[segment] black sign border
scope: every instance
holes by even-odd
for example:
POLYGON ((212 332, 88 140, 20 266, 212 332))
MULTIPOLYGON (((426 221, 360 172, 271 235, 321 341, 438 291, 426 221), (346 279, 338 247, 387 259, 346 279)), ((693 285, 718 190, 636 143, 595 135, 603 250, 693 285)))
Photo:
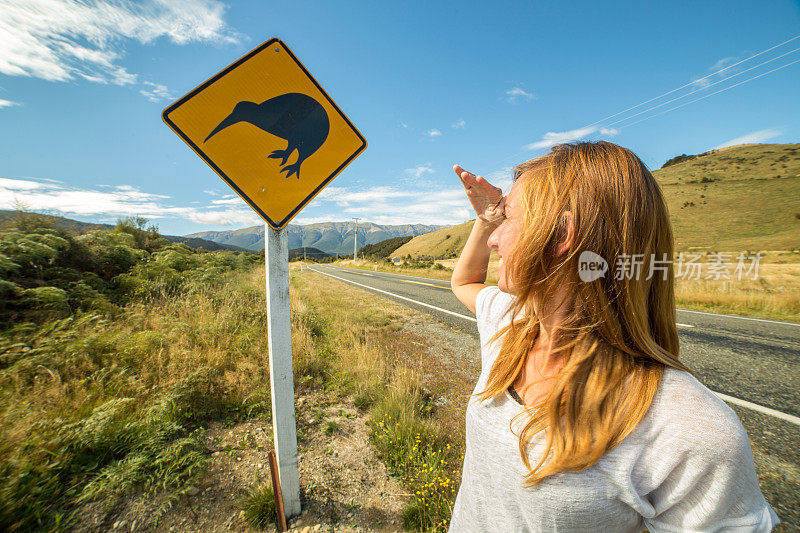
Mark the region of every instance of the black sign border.
POLYGON ((302 209, 351 162, 366 149, 367 143, 364 137, 284 42, 277 38, 271 38, 242 57, 188 93, 165 109, 162 113, 162 120, 209 165, 244 200, 273 228, 277 230, 283 229, 296 214, 302 209), (328 101, 361 140, 363 144, 336 169, 294 209, 281 221, 274 221, 261 210, 186 134, 169 118, 169 114, 193 97, 237 67, 255 55, 278 42, 328 101))

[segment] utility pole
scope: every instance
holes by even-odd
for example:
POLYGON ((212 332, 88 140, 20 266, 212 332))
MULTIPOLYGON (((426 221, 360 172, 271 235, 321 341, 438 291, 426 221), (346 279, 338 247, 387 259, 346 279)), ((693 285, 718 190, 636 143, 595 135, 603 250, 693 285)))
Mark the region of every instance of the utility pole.
POLYGON ((354 239, 354 262, 356 262, 357 258, 357 226, 359 218, 355 218, 354 239))

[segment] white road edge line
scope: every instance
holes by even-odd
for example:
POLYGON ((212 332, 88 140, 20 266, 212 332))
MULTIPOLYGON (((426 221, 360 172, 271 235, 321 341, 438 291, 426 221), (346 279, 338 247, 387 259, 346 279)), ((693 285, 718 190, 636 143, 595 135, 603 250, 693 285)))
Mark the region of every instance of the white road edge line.
MULTIPOLYGON (((719 397, 727 402, 784 420, 794 424, 800 426, 800 417, 795 416, 734 397, 720 393, 714 392, 719 397)), ((475 318, 457 313, 386 291, 365 285, 307 267, 311 271, 352 284, 408 301, 449 314, 474 322, 478 322, 475 318)), ((682 324, 676 325, 688 326, 682 324)), ((688 327, 694 327, 689 324, 688 327)))
POLYGON ((795 416, 773 409, 756 404, 734 397, 717 392, 714 393, 723 400, 727 402, 765 414, 787 421, 796 425, 800 426, 800 417, 795 416))
MULTIPOLYGON (((677 311, 682 312, 726 317, 731 318, 761 322, 800 327, 800 323, 787 321, 764 319, 721 313, 715 313, 681 308, 677 308, 677 311)), ((405 274, 400 274, 378 271, 384 274, 400 277, 410 277, 419 279, 439 281, 444 281, 439 279, 416 276, 405 274)), ((333 265, 329 265, 335 268, 343 269, 344 268, 333 265)), ((693 326, 684 325, 688 327, 695 327, 693 326)))
POLYGON ((323 272, 308 267, 308 269, 314 272, 355 285, 385 294, 423 306, 458 317, 468 320, 472 322, 477 322, 476 318, 461 314, 438 307, 383 290, 372 287, 323 272))

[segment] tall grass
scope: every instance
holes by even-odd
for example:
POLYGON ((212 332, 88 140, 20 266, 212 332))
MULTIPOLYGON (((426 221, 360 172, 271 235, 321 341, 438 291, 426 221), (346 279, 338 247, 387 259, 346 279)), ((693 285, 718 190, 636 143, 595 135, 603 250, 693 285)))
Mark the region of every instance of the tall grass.
POLYGON ((204 284, 188 284, 177 294, 172 286, 160 293, 150 290, 146 302, 137 301, 119 309, 114 319, 93 313, 80 313, 39 325, 24 322, 6 331, 0 341, 0 529, 15 531, 58 529, 72 525, 82 504, 99 500, 111 503, 130 493, 165 491, 165 509, 203 474, 208 454, 202 438, 209 420, 221 418, 270 415, 263 388, 268 383, 264 323, 263 275, 239 272, 219 275, 204 284))
MULTIPOLYGON (((164 504, 150 520, 154 521, 202 477, 209 459, 204 434, 211 420, 270 416, 263 266, 243 267, 240 271, 188 272, 176 286, 170 271, 165 278, 134 268, 128 281, 138 287, 138 295, 112 313, 80 312, 38 323, 23 322, 5 331, 0 342, 0 527, 8 531, 61 530, 75 525, 85 504, 100 501, 110 509, 128 496, 159 493, 164 504)), ((431 530, 446 529, 454 494, 460 454, 439 424, 429 396, 404 362, 410 343, 398 332, 403 315, 387 302, 353 306, 347 291, 332 290, 327 279, 313 273, 294 273, 292 278, 291 311, 295 387, 298 395, 311 388, 352 399, 370 414, 371 439, 379 454, 411 494, 404 518, 408 528, 431 530), (400 425, 388 426, 389 417, 400 425)), ((269 520, 266 489, 259 486, 244 500, 253 524, 269 520)), ((201 264, 183 270, 202 270, 201 264)), ((174 263, 187 258, 174 256, 174 263)))
MULTIPOLYGON (((395 476, 402 482, 410 498, 403 515, 404 527, 414 530, 442 531, 447 529, 460 475, 460 462, 463 452, 437 419, 431 395, 424 390, 406 361, 414 355, 412 344, 399 332, 401 316, 392 312, 391 304, 373 303, 350 306, 348 290, 330 290, 328 280, 317 274, 307 272, 293 277, 293 309, 301 309, 305 317, 311 317, 312 329, 317 331, 315 357, 324 357, 324 364, 330 365, 322 385, 332 392, 353 398, 355 404, 369 413, 370 438, 380 457, 395 476)), ((307 363, 303 363, 304 368, 317 368, 307 363)), ((296 362, 295 371, 297 381, 298 367, 296 362)))

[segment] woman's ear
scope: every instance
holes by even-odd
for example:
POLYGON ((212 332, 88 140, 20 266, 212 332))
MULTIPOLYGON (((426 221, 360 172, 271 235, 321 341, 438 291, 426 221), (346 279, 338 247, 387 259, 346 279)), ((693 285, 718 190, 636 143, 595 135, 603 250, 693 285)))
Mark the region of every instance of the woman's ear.
POLYGON ((560 256, 567 252, 570 248, 574 240, 575 229, 574 226, 574 217, 573 213, 569 211, 565 211, 562 215, 561 224, 564 230, 561 234, 565 235, 557 250, 557 255, 560 256))

